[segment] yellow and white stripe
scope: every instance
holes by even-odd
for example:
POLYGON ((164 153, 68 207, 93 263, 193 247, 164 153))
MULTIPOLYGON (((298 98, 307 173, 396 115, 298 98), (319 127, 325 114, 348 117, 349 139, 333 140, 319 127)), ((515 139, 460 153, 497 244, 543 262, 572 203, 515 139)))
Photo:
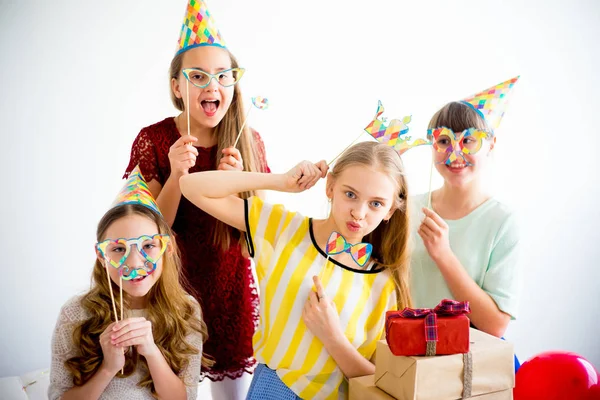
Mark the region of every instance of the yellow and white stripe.
POLYGON ((302 320, 302 309, 313 287, 312 276, 320 276, 326 294, 336 305, 346 337, 365 358, 370 359, 384 330, 385 311, 396 309, 396 298, 393 281, 388 271, 375 269, 367 271, 350 268, 331 260, 327 261, 323 252, 312 240, 310 219, 286 210, 283 206, 266 204, 257 196, 247 200, 246 218, 249 246, 255 261, 261 296, 260 309, 260 323, 253 339, 255 358, 275 370, 284 383, 303 399, 336 399, 344 378, 342 373, 325 349, 321 341, 310 332, 302 320))

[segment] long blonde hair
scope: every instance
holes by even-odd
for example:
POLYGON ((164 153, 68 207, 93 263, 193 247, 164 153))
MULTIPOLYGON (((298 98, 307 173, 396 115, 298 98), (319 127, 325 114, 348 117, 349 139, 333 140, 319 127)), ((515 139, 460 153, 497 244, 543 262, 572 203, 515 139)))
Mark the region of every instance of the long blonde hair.
POLYGON ((349 148, 338 160, 330 173, 334 181, 347 168, 353 165, 362 165, 378 169, 389 175, 396 184, 396 189, 393 207, 395 209, 388 223, 382 223, 363 239, 373 245, 372 259, 382 267, 390 270, 395 283, 399 309, 412 306, 409 284, 410 259, 409 244, 410 231, 409 214, 407 207, 408 191, 403 165, 398 153, 389 146, 385 144, 370 141, 356 144, 349 148))
MULTIPOLYGON (((214 129, 214 133, 217 138, 217 159, 214 168, 218 168, 219 160, 218 155, 222 154, 222 149, 233 146, 238 133, 243 125, 245 116, 244 109, 243 98, 239 84, 234 85, 234 91, 231 104, 224 117, 214 129)), ((259 158, 257 149, 255 145, 250 128, 246 125, 236 147, 239 150, 244 161, 244 170, 254 172, 264 172, 259 158)), ((228 225, 218 220, 217 219, 213 237, 213 242, 224 250, 228 249, 231 243, 232 234, 239 238, 240 234, 228 225)), ((172 59, 169 72, 170 80, 175 79, 179 79, 181 72, 183 58, 186 52, 177 55, 172 59)), ((171 99, 174 106, 180 111, 184 111, 185 107, 182 99, 177 97, 170 86, 171 99)), ((236 59, 229 50, 225 49, 229 55, 231 62, 231 68, 238 68, 239 65, 236 59)), ((240 193, 241 198, 248 198, 257 194, 255 191, 240 193)))
MULTIPOLYGON (((198 304, 184 291, 179 283, 182 278, 180 257, 173 233, 162 217, 147 207, 137 204, 127 204, 114 207, 103 216, 97 228, 97 241, 105 240, 106 231, 115 221, 130 215, 140 215, 156 223, 160 233, 170 234, 172 250, 167 250, 163 256, 161 276, 147 294, 148 298, 147 319, 152 322, 154 340, 173 372, 178 375, 188 364, 190 356, 198 353, 197 349, 187 342, 186 336, 194 332, 201 334, 205 342, 208 337, 207 328, 204 322, 193 313, 198 304)), ((103 357, 99 338, 102 333, 113 321, 110 293, 105 269, 100 261, 96 260, 92 275, 91 289, 81 299, 82 306, 90 317, 75 328, 73 335, 74 347, 80 349, 80 354, 67 360, 64 364, 73 376, 73 383, 78 386, 85 384, 97 371, 102 363, 103 357)), ((139 363, 146 365, 145 371, 149 371, 144 357, 139 357, 135 349, 126 356, 124 372, 120 377, 129 376, 138 368, 139 363)), ((151 374, 146 372, 138 385, 150 389, 152 393, 156 393, 151 374)), ((202 355, 202 365, 209 366, 213 363, 202 355)), ((111 280, 113 293, 119 293, 119 287, 111 280)), ((126 309, 129 305, 126 296, 122 302, 126 309)), ((117 300, 117 312, 120 316, 120 305, 117 300)))

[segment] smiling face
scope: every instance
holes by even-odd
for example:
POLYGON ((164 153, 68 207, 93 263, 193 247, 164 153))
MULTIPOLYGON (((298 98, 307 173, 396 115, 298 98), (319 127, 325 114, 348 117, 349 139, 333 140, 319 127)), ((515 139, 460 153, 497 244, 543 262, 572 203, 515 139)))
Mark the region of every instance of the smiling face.
POLYGON ((384 219, 389 219, 394 211, 395 199, 397 191, 397 184, 382 170, 375 167, 357 164, 347 166, 335 179, 330 173, 327 183, 327 195, 332 201, 331 215, 339 231, 349 242, 356 243, 360 242, 363 237, 374 231, 384 219))
POLYGON ((481 173, 484 169, 489 159, 489 155, 494 146, 496 138, 490 132, 487 125, 483 119, 472 107, 462 103, 454 102, 446 105, 434 115, 429 124, 429 138, 433 143, 432 154, 436 169, 444 179, 445 183, 452 187, 464 187, 481 177, 481 173))
POLYGON ((181 70, 190 68, 197 69, 213 75, 232 69, 232 62, 229 52, 222 48, 214 46, 201 46, 189 50, 182 54, 181 67, 179 71, 172 71, 177 77, 171 79, 171 86, 174 96, 183 101, 184 110, 189 109, 191 119, 198 125, 209 128, 213 128, 222 120, 230 106, 234 95, 234 86, 225 87, 218 83, 217 79, 211 79, 208 85, 202 89, 188 82, 181 70), (189 105, 187 93, 189 87, 189 105))
MULTIPOLYGON (((150 237, 159 233, 157 225, 153 221, 148 218, 138 214, 130 214, 122 217, 112 222, 107 228, 102 241, 109 239, 113 241, 123 238, 128 239, 138 238, 142 236, 146 236, 150 237)), ((163 260, 161 256, 156 262, 156 268, 149 275, 142 275, 130 280, 122 280, 123 289, 126 294, 132 298, 137 299, 141 299, 145 297, 150 290, 159 279, 162 273, 163 260)), ((119 285, 120 283, 120 270, 112 266, 106 259, 120 260, 125 254, 127 250, 124 245, 115 243, 107 246, 104 255, 97 251, 97 256, 102 264, 108 263, 108 271, 112 281, 119 285)), ((127 257, 123 262, 123 268, 125 266, 131 270, 147 270, 148 259, 142 255, 136 245, 134 244, 127 257)), ((151 239, 142 243, 142 250, 148 255, 154 254, 159 250, 151 239)))

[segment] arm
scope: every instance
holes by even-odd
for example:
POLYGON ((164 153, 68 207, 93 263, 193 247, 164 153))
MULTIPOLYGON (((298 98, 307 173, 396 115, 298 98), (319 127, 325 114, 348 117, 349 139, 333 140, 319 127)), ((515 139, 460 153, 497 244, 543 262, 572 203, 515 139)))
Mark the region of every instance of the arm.
POLYGON ((102 347, 102 363, 93 376, 84 384, 80 386, 74 386, 72 373, 65 367, 65 361, 77 354, 72 337, 73 330, 78 320, 83 315, 79 304, 71 304, 64 307, 59 317, 52 341, 52 362, 48 395, 50 399, 55 400, 60 398, 64 400, 75 399, 98 399, 124 364, 125 359, 122 349, 112 346, 109 341, 109 336, 114 324, 109 325, 100 336, 100 343, 102 347))
POLYGON ((327 297, 318 277, 313 277, 316 290, 311 292, 303 310, 303 319, 308 328, 323 344, 328 353, 334 360, 342 372, 348 379, 361 376, 370 375, 375 374, 375 365, 363 356, 350 342, 345 336, 341 327, 335 303, 327 297))
POLYGON ((180 178, 180 185, 182 194, 195 205, 214 217, 241 231, 246 231, 244 201, 236 195, 241 192, 260 190, 274 190, 286 192, 300 192, 313 186, 318 180, 327 174, 327 166, 324 161, 314 164, 304 161, 285 174, 277 174, 231 171, 207 171, 185 175, 180 178))
POLYGON ((471 278, 456 256, 450 248, 448 236, 448 227, 444 220, 431 210, 424 207, 423 211, 426 216, 418 231, 429 254, 438 267, 455 299, 459 301, 469 301, 471 310, 470 318, 473 324, 479 329, 494 336, 501 337, 504 333, 512 316, 501 310, 495 300, 471 278))
POLYGON ((187 399, 186 387, 182 380, 174 373, 164 358, 161 352, 157 350, 157 351, 147 355, 145 358, 148 364, 149 370, 153 380, 157 394, 160 399, 187 399))
POLYGON ((60 397, 61 400, 93 399, 98 399, 115 376, 115 374, 102 367, 101 366, 91 379, 87 381, 84 385, 71 388, 60 397))
POLYGON ((115 324, 110 334, 111 344, 119 349, 131 346, 136 346, 137 352, 146 359, 155 387, 158 397, 165 399, 186 399, 187 397, 185 385, 179 377, 173 372, 153 339, 152 326, 151 321, 147 320, 143 317, 128 318, 115 324))
POLYGON ((439 268, 455 299, 459 301, 469 301, 471 312, 469 316, 473 324, 479 329, 485 332, 498 337, 503 336, 512 316, 501 311, 492 297, 481 288, 468 274, 456 256, 453 253, 447 258, 435 261, 439 268))

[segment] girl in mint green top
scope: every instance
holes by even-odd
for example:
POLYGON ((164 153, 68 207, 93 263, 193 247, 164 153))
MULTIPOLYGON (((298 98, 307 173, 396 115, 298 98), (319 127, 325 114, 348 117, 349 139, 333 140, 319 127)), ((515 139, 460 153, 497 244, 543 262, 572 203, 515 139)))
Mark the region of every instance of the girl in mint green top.
POLYGON ((471 309, 470 320, 475 327, 490 334, 500 337, 504 334, 510 320, 516 318, 521 277, 519 263, 519 232, 514 212, 482 189, 482 172, 488 162, 496 140, 482 115, 468 104, 461 102, 452 102, 445 106, 433 116, 429 126, 429 135, 434 144, 432 151, 436 168, 444 180, 443 186, 431 193, 431 208, 428 208, 428 194, 419 195, 412 198, 412 220, 415 245, 411 263, 411 290, 414 306, 421 308, 432 308, 445 298, 469 302, 471 309))

